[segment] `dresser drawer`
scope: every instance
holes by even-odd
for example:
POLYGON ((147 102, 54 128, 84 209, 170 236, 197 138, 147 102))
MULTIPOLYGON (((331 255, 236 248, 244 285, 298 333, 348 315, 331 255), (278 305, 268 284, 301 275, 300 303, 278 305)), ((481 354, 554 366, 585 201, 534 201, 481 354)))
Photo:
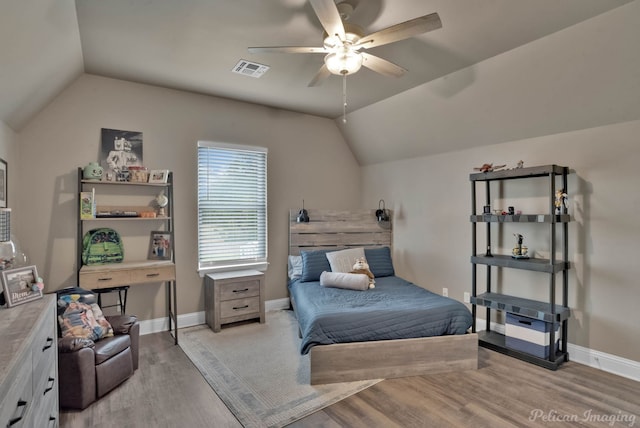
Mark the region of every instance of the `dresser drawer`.
POLYGON ((136 269, 131 271, 130 283, 142 283, 168 281, 175 279, 175 265, 167 265, 165 266, 158 266, 136 269))
POLYGON ((260 298, 257 296, 249 298, 232 300, 221 302, 220 306, 220 310, 222 321, 226 318, 230 318, 252 314, 260 315, 260 298))
POLYGON ((79 276, 80 287, 87 289, 106 288, 131 283, 131 272, 128 270, 118 270, 114 269, 109 271, 81 272, 79 276))
POLYGON ((58 405, 57 397, 58 395, 58 382, 56 378, 57 375, 55 366, 52 364, 47 373, 44 374, 34 389, 33 403, 29 423, 25 426, 40 427, 54 426, 51 419, 56 420, 58 413, 57 409, 58 405))
MULTIPOLYGON (((23 364, 17 372, 15 377, 9 380, 9 386, 5 396, 0 403, 0 426, 23 427, 27 427, 27 421, 29 409, 33 409, 32 401, 33 397, 31 364, 23 364), (10 424, 13 420, 14 424, 10 424)), ((28 358, 30 361, 30 354, 28 358)))
POLYGON ((249 280, 226 283, 221 284, 220 289, 220 301, 232 300, 242 298, 246 298, 260 295, 260 279, 249 279, 249 280))

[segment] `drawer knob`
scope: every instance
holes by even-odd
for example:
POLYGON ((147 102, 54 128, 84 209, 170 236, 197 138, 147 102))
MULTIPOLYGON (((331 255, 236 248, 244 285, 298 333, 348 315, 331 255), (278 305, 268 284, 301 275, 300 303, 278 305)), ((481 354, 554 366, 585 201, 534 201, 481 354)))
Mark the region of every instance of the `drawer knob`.
POLYGON ((50 381, 50 386, 45 389, 43 393, 43 395, 45 395, 50 391, 52 390, 55 384, 55 379, 51 377, 49 377, 48 380, 49 383, 50 381))
POLYGON ((243 305, 245 306, 233 307, 234 310, 238 310, 245 309, 249 307, 249 305, 243 305))
POLYGON ((240 290, 233 290, 233 293, 243 293, 249 291, 248 287, 240 290))
POLYGON ((42 352, 46 351, 47 349, 51 348, 51 347, 53 343, 53 338, 49 337, 47 337, 46 341, 46 345, 42 348, 42 352))
POLYGON ((159 273, 150 273, 145 275, 147 276, 145 277, 156 277, 160 275, 159 273))
POLYGON ((18 400, 17 404, 16 409, 22 407, 22 409, 20 415, 14 418, 10 419, 9 424, 8 422, 7 427, 10 427, 16 424, 22 420, 25 415, 27 407, 27 401, 22 400, 18 400))
POLYGON ((98 281, 110 281, 114 278, 110 277, 105 277, 107 278, 98 278, 98 281))

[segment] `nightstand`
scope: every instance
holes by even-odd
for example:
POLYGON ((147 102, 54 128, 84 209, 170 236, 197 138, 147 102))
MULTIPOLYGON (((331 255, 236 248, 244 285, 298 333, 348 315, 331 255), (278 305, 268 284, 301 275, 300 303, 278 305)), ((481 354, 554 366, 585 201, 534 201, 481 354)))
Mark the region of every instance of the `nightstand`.
POLYGON ((205 275, 205 317, 207 325, 215 332, 219 332, 222 325, 252 319, 259 319, 260 323, 265 323, 264 292, 264 286, 265 278, 264 273, 256 270, 246 270, 242 271, 216 273, 205 275))

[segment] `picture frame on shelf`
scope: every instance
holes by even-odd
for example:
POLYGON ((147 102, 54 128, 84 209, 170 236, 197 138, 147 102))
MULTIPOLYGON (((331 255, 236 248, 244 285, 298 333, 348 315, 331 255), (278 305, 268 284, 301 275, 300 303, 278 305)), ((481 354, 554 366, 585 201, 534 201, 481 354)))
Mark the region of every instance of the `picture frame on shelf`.
POLYGON ((2 286, 7 307, 11 307, 22 304, 42 298, 43 294, 41 289, 33 286, 38 282, 38 275, 36 266, 27 266, 23 267, 5 270, 1 271, 2 286))
POLYGON ((169 172, 169 170, 151 170, 149 174, 149 181, 147 182, 154 184, 160 184, 167 183, 169 172))
POLYGON ((150 238, 148 259, 153 260, 172 260, 173 242, 173 233, 168 231, 152 231, 150 234, 150 238))
POLYGON ((8 208, 8 164, 4 159, 0 158, 0 208, 8 208))
POLYGON ((116 174, 126 170, 131 167, 139 166, 143 166, 143 153, 142 149, 143 139, 143 133, 138 131, 131 131, 101 128, 101 140, 100 163, 105 172, 109 172, 116 174))

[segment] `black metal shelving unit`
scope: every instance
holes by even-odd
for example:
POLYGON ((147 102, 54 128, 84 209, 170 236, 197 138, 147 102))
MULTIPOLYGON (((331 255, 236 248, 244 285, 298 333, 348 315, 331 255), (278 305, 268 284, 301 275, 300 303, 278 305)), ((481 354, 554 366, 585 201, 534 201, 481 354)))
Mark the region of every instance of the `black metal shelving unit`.
POLYGON ((567 192, 568 167, 553 165, 541 166, 489 172, 474 173, 470 175, 472 212, 470 218, 472 226, 472 293, 471 297, 473 320, 472 330, 476 333, 476 318, 478 306, 486 308, 486 330, 478 333, 479 345, 553 370, 569 359, 567 348, 568 319, 570 315, 568 304, 568 271, 570 267, 568 260, 568 224, 571 220, 566 207, 561 207, 561 214, 556 214, 555 199, 556 190, 560 188, 567 192), (491 205, 491 182, 526 178, 547 177, 549 185, 549 214, 502 215, 488 214, 477 214, 477 186, 485 182, 485 205, 491 205), (491 239, 492 225, 502 223, 539 223, 548 226, 550 259, 515 259, 509 255, 491 254, 491 239), (505 335, 492 330, 491 325, 492 311, 503 311, 532 318, 552 324, 549 330, 549 342, 551 351, 548 358, 542 358, 505 346, 505 335), (492 292, 492 271, 503 268, 533 271, 548 275, 548 301, 540 301, 492 292), (486 265, 485 293, 478 293, 477 265, 486 265), (479 253, 477 247, 478 226, 485 224, 487 248, 479 253), (555 325, 561 326, 561 337, 559 349, 554 353, 556 340, 555 325), (562 291, 561 302, 556 302, 556 293, 558 285, 555 278, 561 274, 560 286, 562 291), (560 231, 562 259, 556 259, 556 243, 560 231), (561 182, 560 187, 556 187, 558 178, 561 182))

